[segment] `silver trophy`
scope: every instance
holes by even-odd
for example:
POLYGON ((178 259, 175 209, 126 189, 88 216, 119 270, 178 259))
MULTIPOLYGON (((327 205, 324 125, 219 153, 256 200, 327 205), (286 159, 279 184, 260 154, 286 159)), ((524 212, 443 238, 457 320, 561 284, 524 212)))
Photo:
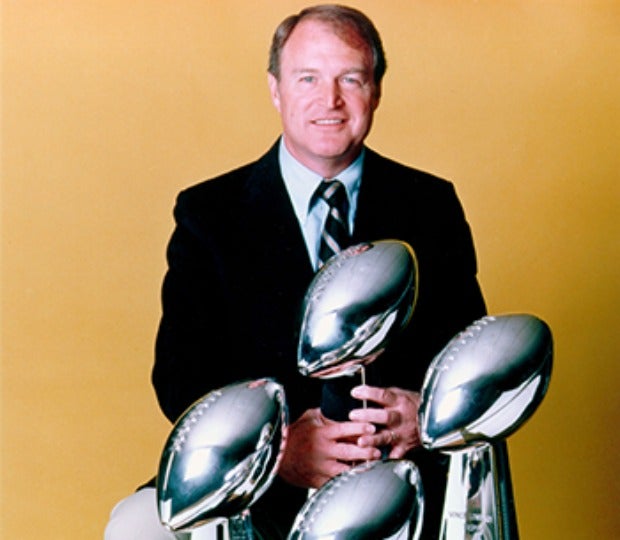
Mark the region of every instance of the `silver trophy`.
POLYGON ((440 540, 516 540, 518 535, 505 439, 519 428, 536 410, 546 393, 552 369, 553 343, 549 327, 535 316, 524 314, 483 317, 454 337, 434 359, 428 369, 421 393, 419 420, 422 443, 427 449, 442 451, 450 456, 448 478, 440 534, 440 540))
POLYGON ((391 338, 402 330, 409 321, 417 296, 417 262, 413 250, 407 243, 396 240, 382 240, 354 245, 333 256, 316 274, 305 295, 298 351, 298 369, 304 375, 325 379, 360 373, 364 384, 364 367, 377 358, 391 338))
POLYGON ((409 540, 418 538, 421 530, 424 505, 423 492, 419 471, 413 462, 406 460, 387 460, 363 463, 333 478, 311 495, 297 516, 287 540, 409 540))
MULTIPOLYGON (((418 270, 415 254, 407 243, 396 240, 381 240, 354 245, 333 256, 316 274, 305 295, 298 350, 298 369, 303 375, 324 379, 360 374, 361 383, 365 385, 365 367, 376 359, 409 322, 417 299, 418 270)), ((298 515, 288 540, 377 540, 386 538, 404 540, 418 537, 421 528, 423 509, 423 496, 420 476, 414 464, 405 460, 386 460, 360 464, 332 479, 310 497, 298 515)))
POLYGON ((159 516, 162 524, 174 533, 194 531, 206 524, 218 524, 218 538, 253 539, 250 507, 269 487, 277 471, 285 446, 285 431, 288 425, 286 400, 283 387, 271 379, 262 379, 254 381, 240 382, 212 391, 196 402, 177 420, 166 442, 160 461, 157 482, 157 500, 159 516))

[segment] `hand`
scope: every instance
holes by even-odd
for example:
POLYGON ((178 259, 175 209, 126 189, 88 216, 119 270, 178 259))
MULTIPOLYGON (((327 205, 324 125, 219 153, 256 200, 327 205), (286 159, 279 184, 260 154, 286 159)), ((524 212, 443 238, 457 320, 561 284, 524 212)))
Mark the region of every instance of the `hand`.
POLYGON ((390 448, 388 458, 400 459, 409 451, 421 445, 418 418, 418 411, 420 403, 420 393, 395 387, 383 388, 361 385, 352 389, 351 394, 357 399, 370 401, 380 406, 379 408, 373 407, 352 410, 349 415, 351 421, 373 423, 377 428, 376 433, 363 435, 358 439, 357 444, 362 447, 377 447, 386 446, 390 448))
POLYGON ((358 446, 357 441, 362 437, 373 434, 376 429, 374 425, 366 421, 338 422, 328 419, 321 414, 320 408, 306 410, 297 420, 288 426, 286 436, 286 447, 278 469, 278 474, 289 483, 305 488, 319 488, 331 478, 349 469, 353 463, 378 459, 382 456, 378 449, 368 445, 358 446))

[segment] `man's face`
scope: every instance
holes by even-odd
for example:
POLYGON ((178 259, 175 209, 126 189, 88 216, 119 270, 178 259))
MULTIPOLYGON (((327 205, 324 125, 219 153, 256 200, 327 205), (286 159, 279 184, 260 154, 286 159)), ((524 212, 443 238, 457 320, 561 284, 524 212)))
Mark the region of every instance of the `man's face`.
POLYGON ((332 28, 324 23, 310 19, 302 22, 293 30, 282 51, 280 62, 280 80, 269 74, 269 83, 272 100, 281 117, 285 142, 292 155, 309 168, 325 177, 331 177, 345 168, 356 158, 371 127, 374 111, 378 105, 380 90, 374 83, 372 52, 361 42, 357 48, 347 43, 334 34, 332 28))

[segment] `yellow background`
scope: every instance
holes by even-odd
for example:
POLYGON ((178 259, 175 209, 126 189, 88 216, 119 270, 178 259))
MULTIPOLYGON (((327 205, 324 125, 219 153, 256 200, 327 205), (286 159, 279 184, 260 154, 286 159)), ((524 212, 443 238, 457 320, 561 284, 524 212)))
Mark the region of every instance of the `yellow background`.
MULTIPOLYGON (((184 0, 6 0, 2 2, 2 418, 2 538, 100 538, 112 505, 153 474, 170 427, 159 412, 149 381, 166 244, 172 228, 171 210, 177 190, 259 156, 279 135, 279 120, 268 99, 265 70, 271 32, 282 18, 306 4, 298 1, 184 0)), ((618 309, 620 125, 620 4, 616 0, 351 1, 370 15, 381 30, 390 63, 370 145, 386 155, 454 180, 477 242, 481 282, 491 313, 529 312, 549 322, 555 336, 556 356, 549 392, 537 412, 509 441, 520 529, 524 540, 613 538, 620 528, 618 342, 618 309)))

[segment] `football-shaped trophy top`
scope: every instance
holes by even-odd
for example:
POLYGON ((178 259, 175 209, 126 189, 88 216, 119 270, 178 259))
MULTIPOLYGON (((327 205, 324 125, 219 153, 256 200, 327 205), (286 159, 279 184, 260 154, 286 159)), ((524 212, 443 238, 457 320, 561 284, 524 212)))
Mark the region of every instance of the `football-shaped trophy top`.
POLYGON ((386 460, 363 463, 333 478, 312 494, 299 512, 287 540, 377 540, 393 537, 398 533, 398 538, 417 538, 421 529, 424 507, 423 489, 419 472, 415 464, 407 460, 386 460))
POLYGON ((261 379, 256 381, 240 382, 212 391, 194 403, 176 422, 166 442, 160 461, 157 482, 158 510, 161 522, 171 531, 190 530, 215 519, 233 517, 247 509, 271 484, 285 446, 285 430, 287 426, 287 408, 283 386, 270 379, 261 379))
POLYGON ((551 332, 547 324, 535 316, 525 313, 483 317, 455 336, 431 362, 422 387, 419 415, 422 444, 428 449, 449 450, 502 439, 514 432, 530 417, 542 400, 547 390, 552 368, 553 344, 551 332))
POLYGON ((333 256, 316 274, 307 291, 303 303, 302 320, 298 348, 298 369, 304 375, 321 378, 329 378, 352 374, 358 371, 360 365, 368 364, 382 352, 388 342, 409 322, 417 296, 417 263, 413 250, 407 243, 396 240, 381 240, 354 245, 333 256))

